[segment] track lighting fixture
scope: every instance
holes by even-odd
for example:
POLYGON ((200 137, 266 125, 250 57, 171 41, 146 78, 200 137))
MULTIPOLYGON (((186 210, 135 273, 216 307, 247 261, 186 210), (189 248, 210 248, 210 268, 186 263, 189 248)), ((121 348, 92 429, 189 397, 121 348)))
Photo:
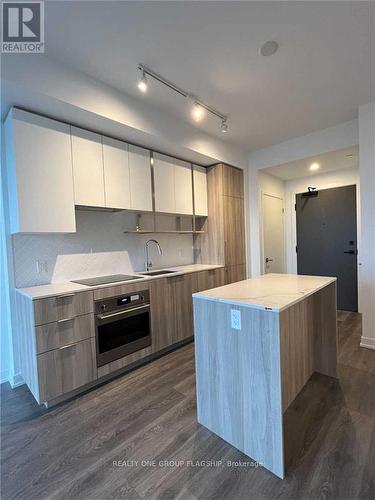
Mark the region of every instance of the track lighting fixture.
POLYGON ((160 83, 161 83, 175 92, 188 99, 192 104, 191 116, 197 122, 202 121, 207 112, 217 117, 221 120, 221 125, 220 130, 224 133, 228 132, 227 116, 221 113, 215 109, 204 103, 185 90, 143 65, 139 63, 138 68, 142 74, 141 78, 138 84, 139 90, 144 93, 147 91, 148 84, 147 75, 160 83))
POLYGON ((146 75, 144 71, 142 71, 142 75, 138 83, 138 87, 140 91, 144 93, 147 91, 148 85, 148 81, 146 75))
POLYGON ((226 122, 226 120, 223 120, 221 124, 221 132, 223 133, 227 133, 228 131, 228 126, 226 122))

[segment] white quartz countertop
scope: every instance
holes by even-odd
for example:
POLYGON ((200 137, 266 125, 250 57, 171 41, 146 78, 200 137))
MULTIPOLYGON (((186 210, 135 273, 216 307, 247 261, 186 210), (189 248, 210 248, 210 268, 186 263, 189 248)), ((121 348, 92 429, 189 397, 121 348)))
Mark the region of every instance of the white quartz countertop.
MULTIPOLYGON (((172 277, 180 275, 225 267, 222 265, 196 264, 192 264, 188 265, 164 268, 162 269, 173 271, 173 273, 156 276, 143 276, 140 271, 139 273, 131 272, 125 274, 139 277, 139 279, 105 284, 94 286, 88 286, 75 283, 69 281, 65 282, 48 284, 25 288, 16 288, 17 292, 32 299, 32 300, 46 298, 69 293, 87 291, 102 288, 127 284, 138 283, 142 281, 147 281, 155 279, 172 277)), ((78 276, 77 279, 83 278, 82 276, 78 276)))
POLYGON ((295 304, 310 295, 336 281, 335 277, 328 277, 282 274, 267 274, 260 277, 249 279, 213 289, 200 292, 193 295, 196 298, 216 301, 259 309, 265 309, 279 312, 295 304))

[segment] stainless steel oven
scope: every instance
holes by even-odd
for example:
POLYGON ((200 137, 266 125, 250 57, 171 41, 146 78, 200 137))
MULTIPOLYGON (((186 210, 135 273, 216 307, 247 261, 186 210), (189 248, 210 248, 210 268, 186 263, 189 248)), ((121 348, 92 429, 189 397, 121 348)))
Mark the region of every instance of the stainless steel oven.
POLYGON ((144 290, 139 292, 113 297, 95 302, 96 324, 97 366, 101 366, 151 345, 150 307, 149 294, 149 290, 144 290))

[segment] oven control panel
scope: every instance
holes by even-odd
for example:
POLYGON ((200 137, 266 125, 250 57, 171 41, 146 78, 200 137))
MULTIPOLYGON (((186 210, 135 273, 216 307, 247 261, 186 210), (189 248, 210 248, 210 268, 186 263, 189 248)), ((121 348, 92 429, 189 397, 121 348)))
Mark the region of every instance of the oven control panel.
POLYGON ((112 297, 95 302, 95 312, 100 313, 125 309, 140 305, 147 304, 149 303, 149 290, 143 290, 138 292, 112 297))

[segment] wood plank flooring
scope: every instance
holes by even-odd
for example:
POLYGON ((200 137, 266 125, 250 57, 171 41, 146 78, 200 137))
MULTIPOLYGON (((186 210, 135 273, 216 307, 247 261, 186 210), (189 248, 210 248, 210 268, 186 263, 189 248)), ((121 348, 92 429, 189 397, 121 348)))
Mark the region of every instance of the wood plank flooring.
POLYGON ((339 313, 339 380, 314 374, 285 414, 288 465, 287 476, 283 482, 264 469, 251 466, 251 460, 197 423, 194 381, 194 351, 192 344, 48 411, 37 406, 28 390, 24 386, 11 391, 8 384, 2 384, 1 499, 93 499, 97 498, 162 499, 375 499, 375 351, 360 348, 360 315, 353 313, 339 313))

